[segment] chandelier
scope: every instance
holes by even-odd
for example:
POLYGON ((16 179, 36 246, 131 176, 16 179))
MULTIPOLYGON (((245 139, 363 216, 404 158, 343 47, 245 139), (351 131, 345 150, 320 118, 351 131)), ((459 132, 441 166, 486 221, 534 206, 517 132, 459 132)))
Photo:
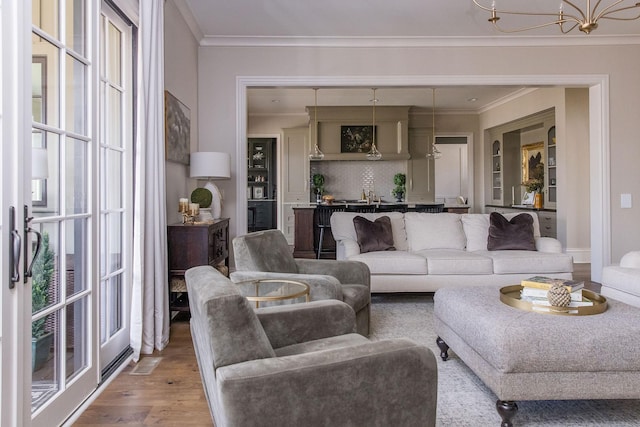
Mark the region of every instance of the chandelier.
POLYGON ((553 25, 557 25, 562 33, 566 34, 577 28, 584 33, 589 34, 598 27, 598 20, 603 19, 626 21, 635 20, 640 18, 640 11, 636 15, 624 14, 625 11, 640 8, 640 2, 636 2, 632 1, 631 4, 625 5, 629 0, 618 0, 605 2, 611 4, 600 7, 603 0, 597 0, 592 9, 590 0, 586 0, 586 4, 584 10, 574 4, 574 2, 566 0, 561 0, 558 11, 551 13, 519 11, 511 11, 498 8, 495 0, 492 3, 490 7, 480 4, 478 0, 472 1, 480 8, 491 13, 489 20, 499 32, 510 33, 525 31, 553 25), (532 26, 514 29, 507 29, 501 28, 498 24, 501 14, 508 15, 523 15, 543 17, 548 17, 548 21, 532 26), (564 8, 564 4, 570 6, 566 12, 564 8))
POLYGON ((375 123, 376 117, 375 112, 376 114, 376 103, 379 101, 376 97, 376 88, 373 88, 373 100, 372 98, 373 106, 373 118, 372 122, 373 126, 372 133, 372 143, 370 151, 366 155, 367 160, 381 160, 382 156, 381 152, 377 149, 376 144, 376 127, 375 123))
POLYGON ((318 132, 317 109, 317 94, 318 88, 314 88, 314 99, 315 97, 314 104, 314 123, 313 127, 314 131, 314 147, 313 151, 309 155, 309 160, 324 160, 324 153, 319 149, 318 142, 318 132))
POLYGON ((432 138, 431 149, 427 151, 426 157, 429 159, 439 159, 442 157, 442 153, 438 149, 435 144, 436 140, 435 123, 435 88, 432 88, 432 138))

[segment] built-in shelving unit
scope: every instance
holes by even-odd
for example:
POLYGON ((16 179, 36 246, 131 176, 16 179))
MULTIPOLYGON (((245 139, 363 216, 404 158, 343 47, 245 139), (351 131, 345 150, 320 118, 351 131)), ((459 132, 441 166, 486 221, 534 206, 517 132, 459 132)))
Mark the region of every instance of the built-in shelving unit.
POLYGON ((502 201, 502 165, 501 144, 499 140, 494 140, 492 144, 492 197, 494 201, 502 201))
POLYGON ((555 125, 549 128, 547 136, 547 175, 545 181, 547 191, 545 205, 551 207, 551 205, 555 206, 557 199, 557 166, 556 143, 556 130, 555 125))
POLYGON ((248 180, 247 184, 248 212, 248 231, 254 231, 276 228, 276 168, 274 154, 275 150, 274 139, 270 138, 249 138, 248 143, 248 180))

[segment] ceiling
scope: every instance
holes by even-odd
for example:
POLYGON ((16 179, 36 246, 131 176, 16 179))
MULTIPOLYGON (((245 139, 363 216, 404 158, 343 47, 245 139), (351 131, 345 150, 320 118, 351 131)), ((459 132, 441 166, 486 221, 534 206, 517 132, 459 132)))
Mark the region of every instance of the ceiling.
MULTIPOLYGON (((638 37, 640 33, 640 21, 601 21, 599 28, 588 36, 574 29, 571 35, 560 35, 556 26, 508 35, 497 31, 487 21, 489 13, 476 7, 471 0, 325 0, 319 1, 287 0, 174 0, 202 45, 238 46, 301 45, 365 45, 369 46, 436 43, 443 44, 485 44, 518 43, 571 44, 592 43, 617 37, 638 37)), ((479 112, 504 99, 515 96, 527 89, 520 86, 459 86, 455 87, 438 87, 436 91, 436 108, 441 111, 479 112)), ((248 90, 248 114, 305 114, 305 107, 314 103, 314 94, 312 88, 263 88, 248 90)), ((431 88, 378 88, 376 95, 379 105, 411 105, 430 109, 432 104, 431 88)), ((371 105, 372 93, 371 88, 323 88, 318 91, 318 105, 371 105)), ((559 0, 498 0, 497 5, 515 10, 541 11, 555 13, 558 9, 559 0)), ((502 18, 500 22, 505 27, 513 28, 537 24, 531 17, 509 15, 502 18)), ((491 0, 480 0, 484 5, 491 6, 491 0)), ((623 4, 635 4, 635 0, 625 0, 623 4)), ((587 0, 577 0, 576 4, 583 5, 587 0)), ((609 5, 613 0, 603 0, 602 4, 609 5)), ((565 13, 569 13, 569 7, 564 5, 565 13)))

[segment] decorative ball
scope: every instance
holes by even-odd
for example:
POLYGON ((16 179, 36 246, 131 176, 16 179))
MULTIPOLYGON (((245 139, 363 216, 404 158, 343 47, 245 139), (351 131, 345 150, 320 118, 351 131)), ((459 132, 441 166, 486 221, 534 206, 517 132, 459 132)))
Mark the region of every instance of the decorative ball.
POLYGON ((191 203, 199 203, 200 208, 210 208, 212 201, 212 195, 211 191, 205 188, 196 188, 191 194, 191 203))
POLYGON ((549 290, 547 294, 547 298, 549 302, 552 306, 562 307, 566 307, 570 304, 571 298, 570 293, 565 286, 558 284, 554 284, 549 290))

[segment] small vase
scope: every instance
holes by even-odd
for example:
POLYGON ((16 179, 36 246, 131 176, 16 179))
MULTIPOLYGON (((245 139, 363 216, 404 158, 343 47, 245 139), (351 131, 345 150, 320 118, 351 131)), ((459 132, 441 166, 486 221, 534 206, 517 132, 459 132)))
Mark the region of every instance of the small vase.
POLYGON ((396 201, 398 202, 402 202, 404 194, 402 193, 397 193, 396 196, 396 201))
POLYGON ((543 197, 543 193, 536 193, 534 197, 534 208, 541 209, 543 208, 543 202, 544 198, 543 197))

